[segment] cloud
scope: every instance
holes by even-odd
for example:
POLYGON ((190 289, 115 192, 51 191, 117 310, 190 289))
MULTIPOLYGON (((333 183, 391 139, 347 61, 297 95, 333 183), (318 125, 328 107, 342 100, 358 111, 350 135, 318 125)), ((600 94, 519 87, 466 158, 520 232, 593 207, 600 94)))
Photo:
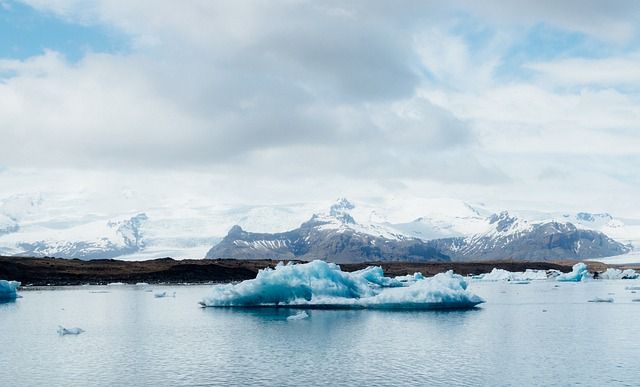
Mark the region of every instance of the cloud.
POLYGON ((619 87, 632 88, 636 90, 640 87, 640 56, 638 53, 623 57, 594 59, 578 58, 563 59, 549 62, 533 63, 526 64, 526 67, 535 71, 545 81, 556 85, 573 86, 582 86, 619 87))
MULTIPOLYGON (((131 173, 159 176, 180 170, 185 176, 216 181, 196 188, 207 191, 223 187, 231 193, 251 189, 243 179, 259 182, 266 198, 302 187, 298 196, 339 195, 338 189, 363 193, 402 190, 415 192, 469 195, 502 193, 516 197, 534 197, 544 190, 559 188, 559 180, 540 176, 559 176, 547 161, 561 154, 569 170, 579 170, 577 159, 599 179, 619 166, 620 157, 635 157, 639 118, 636 61, 638 3, 517 1, 513 2, 405 2, 402 7, 384 1, 322 2, 291 1, 271 2, 222 2, 190 1, 179 4, 151 1, 28 1, 34 9, 75 24, 105 26, 129 37, 128 49, 121 52, 88 52, 78 60, 69 61, 66 53, 49 50, 25 60, 0 59, 0 130, 5 151, 0 154, 0 163, 13 171, 27 169, 75 171, 80 176, 97 169, 111 177, 131 173), (595 58, 571 56, 571 40, 545 50, 551 53, 543 59, 525 51, 517 63, 508 61, 513 47, 530 38, 528 32, 540 24, 580 35, 582 45, 604 47, 595 58), (585 155, 598 155, 596 167, 585 155), (499 76, 506 66, 509 78, 499 76)), ((588 178, 567 172, 566 187, 585 188, 588 178)), ((633 176, 619 183, 620 195, 635 193, 633 176)))

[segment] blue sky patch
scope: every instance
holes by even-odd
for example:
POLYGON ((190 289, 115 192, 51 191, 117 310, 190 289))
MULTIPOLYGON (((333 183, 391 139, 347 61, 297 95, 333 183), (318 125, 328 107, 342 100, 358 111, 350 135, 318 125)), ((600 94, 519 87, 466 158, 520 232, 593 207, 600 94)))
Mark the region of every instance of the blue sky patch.
POLYGON ((78 61, 88 52, 106 52, 110 53, 128 51, 128 39, 122 34, 110 28, 96 25, 83 25, 72 23, 49 14, 40 12, 26 5, 11 0, 6 6, 0 6, 0 58, 23 59, 41 54, 47 49, 61 52, 72 62, 78 61))

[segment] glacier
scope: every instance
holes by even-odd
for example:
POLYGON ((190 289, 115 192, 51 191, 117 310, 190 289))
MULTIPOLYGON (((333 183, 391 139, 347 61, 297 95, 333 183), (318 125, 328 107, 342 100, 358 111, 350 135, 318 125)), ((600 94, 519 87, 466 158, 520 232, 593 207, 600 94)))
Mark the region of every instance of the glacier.
POLYGON ((578 282, 582 281, 586 279, 590 279, 592 277, 588 271, 586 264, 581 262, 576 264, 572 266, 572 271, 568 273, 563 273, 556 277, 556 281, 571 282, 578 282))
POLYGON ((410 279, 406 276, 395 278, 385 277, 381 267, 371 267, 353 272, 343 272, 337 264, 317 260, 303 264, 279 264, 273 269, 268 268, 259 271, 255 279, 245 281, 235 284, 223 284, 214 286, 209 296, 204 298, 200 303, 202 307, 288 307, 297 308, 354 309, 364 308, 379 309, 469 309, 485 301, 468 290, 465 278, 452 272, 441 273, 429 278, 424 278, 420 275, 415 275, 410 279))
POLYGON ((18 297, 17 293, 17 289, 21 284, 20 282, 14 281, 0 280, 0 302, 5 301, 10 301, 14 300, 18 297))

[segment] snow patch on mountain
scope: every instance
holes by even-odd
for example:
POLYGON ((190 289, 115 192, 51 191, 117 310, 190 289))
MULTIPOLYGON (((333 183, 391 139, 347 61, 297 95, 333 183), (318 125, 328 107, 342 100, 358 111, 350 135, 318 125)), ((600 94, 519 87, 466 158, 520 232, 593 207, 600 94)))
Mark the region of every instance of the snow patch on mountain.
POLYGON ((64 230, 63 233, 68 233, 65 239, 56 237, 55 233, 49 238, 17 243, 18 254, 30 256, 52 256, 66 258, 93 259, 104 258, 112 258, 132 253, 144 249, 145 244, 143 239, 142 226, 148 219, 147 214, 141 213, 127 219, 109 221, 104 224, 96 222, 91 226, 95 228, 91 234, 100 236, 95 238, 77 239, 82 233, 86 233, 89 227, 82 225, 77 233, 73 233, 74 228, 64 230))

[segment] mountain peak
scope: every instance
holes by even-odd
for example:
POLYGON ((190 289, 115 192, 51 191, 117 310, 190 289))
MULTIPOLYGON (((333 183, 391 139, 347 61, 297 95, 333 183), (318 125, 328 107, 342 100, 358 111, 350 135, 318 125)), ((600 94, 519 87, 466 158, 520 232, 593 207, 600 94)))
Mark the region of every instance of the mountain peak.
POLYGON ((349 211, 355 208, 355 205, 345 198, 339 198, 330 208, 329 215, 342 223, 349 224, 356 224, 355 220, 349 213, 349 211))
POLYGON ((330 213, 333 217, 337 213, 346 211, 351 210, 355 208, 355 205, 352 203, 347 199, 343 197, 344 198, 339 198, 330 208, 330 213))
POLYGON ((496 224, 496 230, 500 232, 504 231, 510 228, 513 224, 517 222, 517 218, 512 216, 507 211, 503 211, 498 214, 494 214, 490 217, 489 222, 491 224, 496 224))
POLYGON ((236 224, 237 225, 232 226, 230 230, 228 231, 228 235, 239 234, 243 233, 244 231, 241 226, 236 224))

